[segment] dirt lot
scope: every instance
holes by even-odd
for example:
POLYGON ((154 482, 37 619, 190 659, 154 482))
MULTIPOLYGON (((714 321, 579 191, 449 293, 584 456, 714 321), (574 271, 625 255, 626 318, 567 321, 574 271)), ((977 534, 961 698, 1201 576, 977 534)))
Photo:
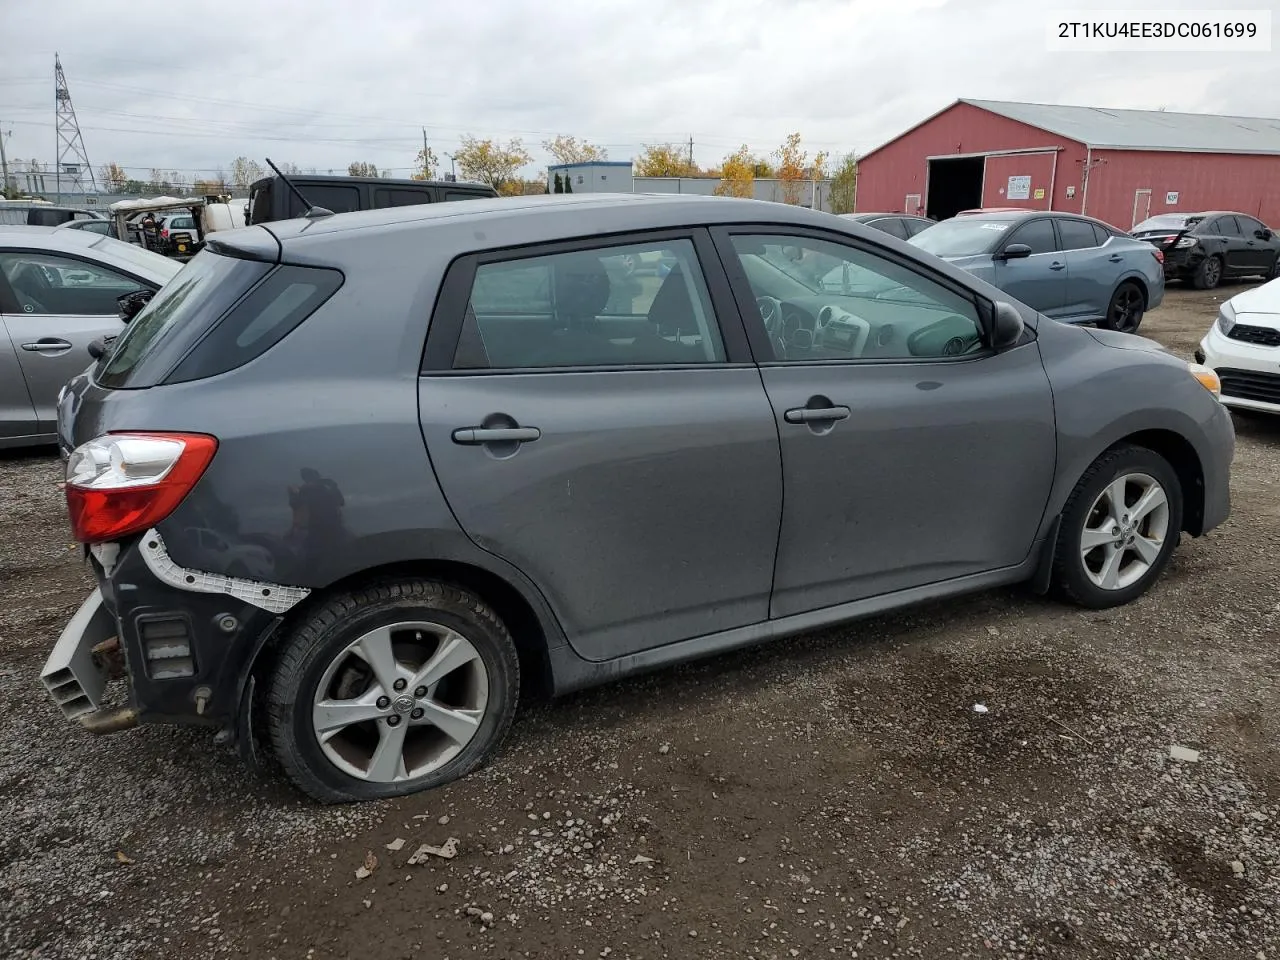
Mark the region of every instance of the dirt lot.
MULTIPOLYGON (((56 458, 45 454, 0 458, 0 949, 5 957, 425 957, 1149 957, 1280 958, 1280 698, 1275 659, 1280 615, 1280 423, 1239 417, 1233 519, 1206 539, 1184 541, 1165 579, 1138 604, 1103 614, 1084 613, 1009 590, 865 622, 526 708, 497 761, 477 776, 426 796, 368 806, 316 809, 282 785, 253 777, 203 734, 153 727, 95 740, 63 722, 37 682, 45 652, 90 583, 65 532, 56 458), (457 858, 408 866, 413 849, 454 836, 457 858), (1199 762, 1171 762, 1171 744, 1200 750, 1199 762), (354 877, 369 851, 379 862, 369 879, 354 877)), ((1188 358, 1223 296, 1173 290, 1143 330, 1188 358)))

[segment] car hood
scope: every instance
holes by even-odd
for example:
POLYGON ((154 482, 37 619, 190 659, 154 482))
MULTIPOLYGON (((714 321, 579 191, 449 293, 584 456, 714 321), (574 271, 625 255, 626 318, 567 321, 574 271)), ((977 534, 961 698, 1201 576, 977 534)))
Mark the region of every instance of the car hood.
POLYGON ((1243 313, 1260 314, 1280 314, 1280 278, 1244 291, 1232 297, 1227 301, 1238 315, 1243 313))

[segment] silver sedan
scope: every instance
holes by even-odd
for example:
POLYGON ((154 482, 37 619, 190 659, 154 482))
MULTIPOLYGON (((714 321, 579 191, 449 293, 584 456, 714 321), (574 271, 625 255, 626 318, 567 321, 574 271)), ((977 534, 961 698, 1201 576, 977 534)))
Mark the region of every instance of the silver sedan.
POLYGON ((96 338, 118 334, 122 327, 119 297, 140 290, 156 291, 181 268, 181 264, 133 245, 87 231, 44 227, 0 227, 0 448, 54 443, 57 396, 62 386, 85 369, 91 361, 87 346, 96 338))

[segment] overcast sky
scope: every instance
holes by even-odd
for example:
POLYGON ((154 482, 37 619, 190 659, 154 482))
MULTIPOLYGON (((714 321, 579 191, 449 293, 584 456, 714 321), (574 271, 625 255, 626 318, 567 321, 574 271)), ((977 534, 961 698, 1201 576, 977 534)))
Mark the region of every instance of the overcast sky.
MULTIPOLYGON (((789 131, 799 130, 810 150, 865 152, 959 97, 1280 116, 1280 53, 1052 54, 1045 52, 1045 18, 1061 8, 1212 9, 1212 0, 1048 3, 1026 0, 497 0, 473 3, 407 0, 219 0, 215 15, 157 0, 109 4, 99 0, 0 0, 0 122, 9 158, 55 160, 53 54, 60 53, 92 166, 118 161, 134 176, 156 166, 198 178, 242 155, 343 172, 356 159, 408 175, 425 128, 437 154, 452 150, 461 135, 522 139, 540 165, 547 159, 539 143, 560 132, 606 145, 611 160, 628 160, 646 143, 693 140, 696 161, 711 165, 742 143, 768 154, 789 131)), ((1280 0, 1232 0, 1222 6, 1280 11, 1280 0)))

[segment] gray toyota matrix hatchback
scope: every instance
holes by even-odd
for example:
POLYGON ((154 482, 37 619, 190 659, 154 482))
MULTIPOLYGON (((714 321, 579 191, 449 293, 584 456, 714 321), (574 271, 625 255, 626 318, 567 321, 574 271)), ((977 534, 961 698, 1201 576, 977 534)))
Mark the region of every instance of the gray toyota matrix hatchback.
POLYGON ((484 200, 297 219, 220 234, 155 296, 93 367, 63 389, 58 422, 70 519, 99 583, 60 636, 42 677, 65 716, 98 733, 153 721, 206 724, 255 759, 265 747, 299 788, 322 802, 384 797, 430 788, 468 773, 494 754, 515 713, 522 678, 555 693, 937 597, 1022 581, 1095 609, 1133 601, 1159 576, 1183 532, 1199 536, 1226 519, 1234 433, 1211 372, 1176 359, 1146 339, 1052 322, 970 275, 883 233, 828 215, 778 204, 717 198, 602 195, 484 200), (125 679, 128 704, 107 686, 125 679))

